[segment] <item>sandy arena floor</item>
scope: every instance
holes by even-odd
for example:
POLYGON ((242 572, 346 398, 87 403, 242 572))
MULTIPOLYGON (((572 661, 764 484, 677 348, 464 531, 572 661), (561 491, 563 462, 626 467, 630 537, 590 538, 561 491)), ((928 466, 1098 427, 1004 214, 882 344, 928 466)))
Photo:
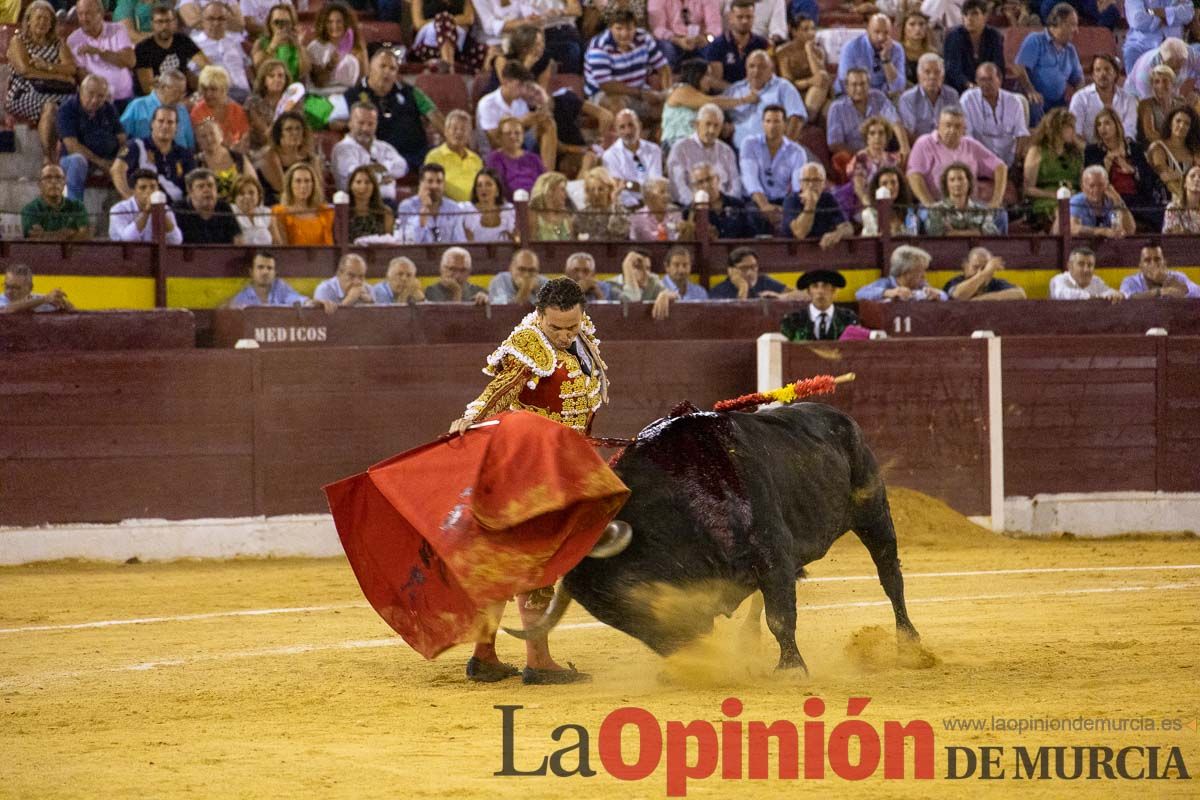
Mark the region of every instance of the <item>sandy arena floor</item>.
MULTIPOLYGON (((520 798, 661 797, 666 793, 665 762, 645 781, 622 782, 603 771, 596 749, 601 722, 615 708, 631 705, 647 709, 661 721, 722 720, 721 701, 733 695, 745 703, 741 721, 806 720, 801 705, 810 694, 826 700, 826 732, 845 718, 847 697, 872 698, 862 717, 881 730, 884 720, 928 720, 937 744, 934 781, 884 781, 881 775, 852 784, 828 772, 822 781, 712 779, 688 782, 690 797, 773 797, 799 791, 854 797, 998 796, 1020 789, 1023 797, 1199 796, 1193 781, 1013 781, 1011 748, 1016 745, 1179 746, 1190 772, 1200 772, 1196 652, 1200 639, 1200 539, 1156 539, 1020 541, 990 535, 927 497, 893 492, 910 612, 931 658, 910 666, 898 663, 890 611, 863 546, 846 536, 799 587, 799 644, 813 674, 807 679, 773 673, 776 648, 765 629, 757 649, 739 645, 732 621, 721 620, 714 638, 692 652, 663 662, 631 638, 596 624, 575 605, 552 640, 556 655, 596 675, 593 684, 528 688, 515 681, 481 687, 462 679, 465 647, 427 663, 396 639, 364 601, 345 561, 254 561, 126 565, 58 564, 0 569, 0 797, 375 797, 520 798), (516 719, 516 767, 528 769, 560 746, 549 735, 556 726, 575 722, 589 730, 593 777, 493 777, 502 764, 500 704, 523 705, 516 719), (995 717, 1181 720, 1185 727, 1170 731, 1016 732, 946 730, 945 720, 995 717), (1004 780, 946 780, 946 746, 1006 746, 1004 780)), ((501 653, 520 664, 520 643, 502 636, 501 653)))

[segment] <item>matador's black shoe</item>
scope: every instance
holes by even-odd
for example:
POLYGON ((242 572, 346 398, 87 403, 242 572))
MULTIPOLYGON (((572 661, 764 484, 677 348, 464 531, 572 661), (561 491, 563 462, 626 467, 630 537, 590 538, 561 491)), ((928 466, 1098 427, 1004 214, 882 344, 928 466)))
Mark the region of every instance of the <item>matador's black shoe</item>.
POLYGON ((514 666, 503 663, 495 663, 483 661, 472 656, 468 661, 466 667, 466 676, 472 681, 488 683, 500 681, 522 673, 514 666))
POLYGON ((568 669, 553 670, 549 669, 537 669, 526 666, 521 674, 523 683, 529 685, 568 684, 578 682, 586 682, 592 679, 590 674, 578 671, 572 663, 568 662, 568 669))

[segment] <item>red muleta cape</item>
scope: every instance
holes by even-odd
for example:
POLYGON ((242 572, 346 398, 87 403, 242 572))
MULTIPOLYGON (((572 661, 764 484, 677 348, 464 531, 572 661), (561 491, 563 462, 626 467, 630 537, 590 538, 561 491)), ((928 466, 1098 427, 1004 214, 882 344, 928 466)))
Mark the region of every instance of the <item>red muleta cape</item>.
POLYGON ((499 423, 467 431, 463 436, 443 438, 381 462, 364 472, 324 487, 342 545, 366 598, 380 615, 414 649, 430 660, 454 644, 476 641, 486 604, 553 583, 585 557, 628 497, 629 490, 581 434, 563 425, 529 412, 506 412, 490 418, 499 423))

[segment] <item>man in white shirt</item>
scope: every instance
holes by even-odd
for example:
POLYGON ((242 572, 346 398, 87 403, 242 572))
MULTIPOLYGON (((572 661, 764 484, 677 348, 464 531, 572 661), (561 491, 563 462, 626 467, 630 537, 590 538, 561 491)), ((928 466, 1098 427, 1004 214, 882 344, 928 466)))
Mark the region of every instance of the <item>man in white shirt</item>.
POLYGON ((247 71, 250 60, 243 48, 244 34, 228 32, 227 27, 231 18, 230 8, 224 2, 209 2, 201 13, 202 30, 193 33, 191 37, 210 63, 224 67, 230 76, 229 95, 238 103, 244 102, 251 91, 247 71))
POLYGON ((695 121, 696 133, 675 143, 669 152, 667 168, 671 182, 672 196, 682 206, 692 205, 692 190, 690 184, 691 169, 701 163, 709 165, 720 178, 721 192, 735 198, 741 198, 743 194, 736 156, 732 148, 718 138, 724 122, 724 114, 717 105, 709 103, 700 108, 695 121))
MULTIPOLYGON (((202 16, 204 8, 214 2, 223 2, 223 0, 177 0, 176 5, 177 12, 185 27, 198 30, 201 26, 202 16)), ((226 28, 231 31, 240 32, 245 30, 243 15, 237 3, 231 3, 228 8, 230 17, 226 28)), ((278 0, 278 2, 287 2, 287 0, 278 0)))
POLYGON ((1105 108, 1111 108, 1121 120, 1126 138, 1136 138, 1138 119, 1137 111, 1138 99, 1116 84, 1119 72, 1117 60, 1111 55, 1100 53, 1094 56, 1092 66, 1092 82, 1074 94, 1069 105, 1069 111, 1076 118, 1076 133, 1090 144, 1096 143, 1094 128, 1095 117, 1105 108))
POLYGON ((640 205, 642 201, 642 188, 648 179, 663 177, 661 148, 657 145, 641 138, 641 125, 636 113, 630 109, 624 109, 616 114, 615 122, 618 140, 603 153, 602 163, 615 178, 622 182, 624 188, 621 194, 621 203, 630 208, 640 205))
POLYGON ((1095 265, 1095 254, 1090 248, 1078 247, 1071 252, 1068 264, 1068 271, 1057 275, 1052 278, 1049 285, 1050 300, 1075 300, 1102 299, 1115 303, 1122 300, 1123 296, 1120 292, 1108 287, 1102 279, 1094 275, 1095 265))
POLYGON ((481 146, 486 142, 492 150, 501 148, 500 122, 507 117, 513 117, 519 120, 526 131, 525 148, 531 150, 536 146, 543 163, 547 169, 552 169, 557 162, 558 132, 548 99, 525 67, 513 59, 505 64, 501 76, 499 88, 481 98, 476 109, 477 128, 486 135, 481 138, 481 146), (531 109, 529 98, 535 98, 536 109, 531 109))
POLYGON ((347 192, 349 176, 358 166, 369 165, 380 188, 381 195, 385 201, 394 201, 396 197, 396 180, 405 176, 408 172, 407 162, 392 145, 376 137, 378 110, 371 103, 359 102, 352 107, 349 122, 349 130, 343 139, 334 146, 332 153, 332 163, 336 189, 347 192))
MULTIPOLYGON (((157 173, 147 169, 138 169, 131 174, 130 179, 133 189, 132 196, 114 205, 109 211, 109 239, 113 241, 150 243, 154 241, 151 220, 151 197, 159 188, 157 173)), ((166 233, 166 243, 175 245, 182 244, 182 234, 176 223, 174 215, 169 204, 164 204, 164 210, 166 233)))
POLYGON ((989 62, 979 65, 976 71, 976 87, 964 92, 959 101, 966 118, 968 135, 981 142, 1010 167, 1014 164, 1018 153, 1024 154, 1030 135, 1027 123, 1026 107, 1019 96, 1001 88, 1001 80, 997 67, 989 62))

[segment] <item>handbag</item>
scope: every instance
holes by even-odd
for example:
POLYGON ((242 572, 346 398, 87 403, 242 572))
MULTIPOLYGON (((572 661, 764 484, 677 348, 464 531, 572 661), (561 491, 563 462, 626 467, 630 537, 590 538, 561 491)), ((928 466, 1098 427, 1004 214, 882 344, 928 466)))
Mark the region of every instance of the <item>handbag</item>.
POLYGON ((68 95, 76 93, 76 85, 70 81, 39 78, 35 78, 28 81, 34 90, 42 94, 66 94, 68 95))

